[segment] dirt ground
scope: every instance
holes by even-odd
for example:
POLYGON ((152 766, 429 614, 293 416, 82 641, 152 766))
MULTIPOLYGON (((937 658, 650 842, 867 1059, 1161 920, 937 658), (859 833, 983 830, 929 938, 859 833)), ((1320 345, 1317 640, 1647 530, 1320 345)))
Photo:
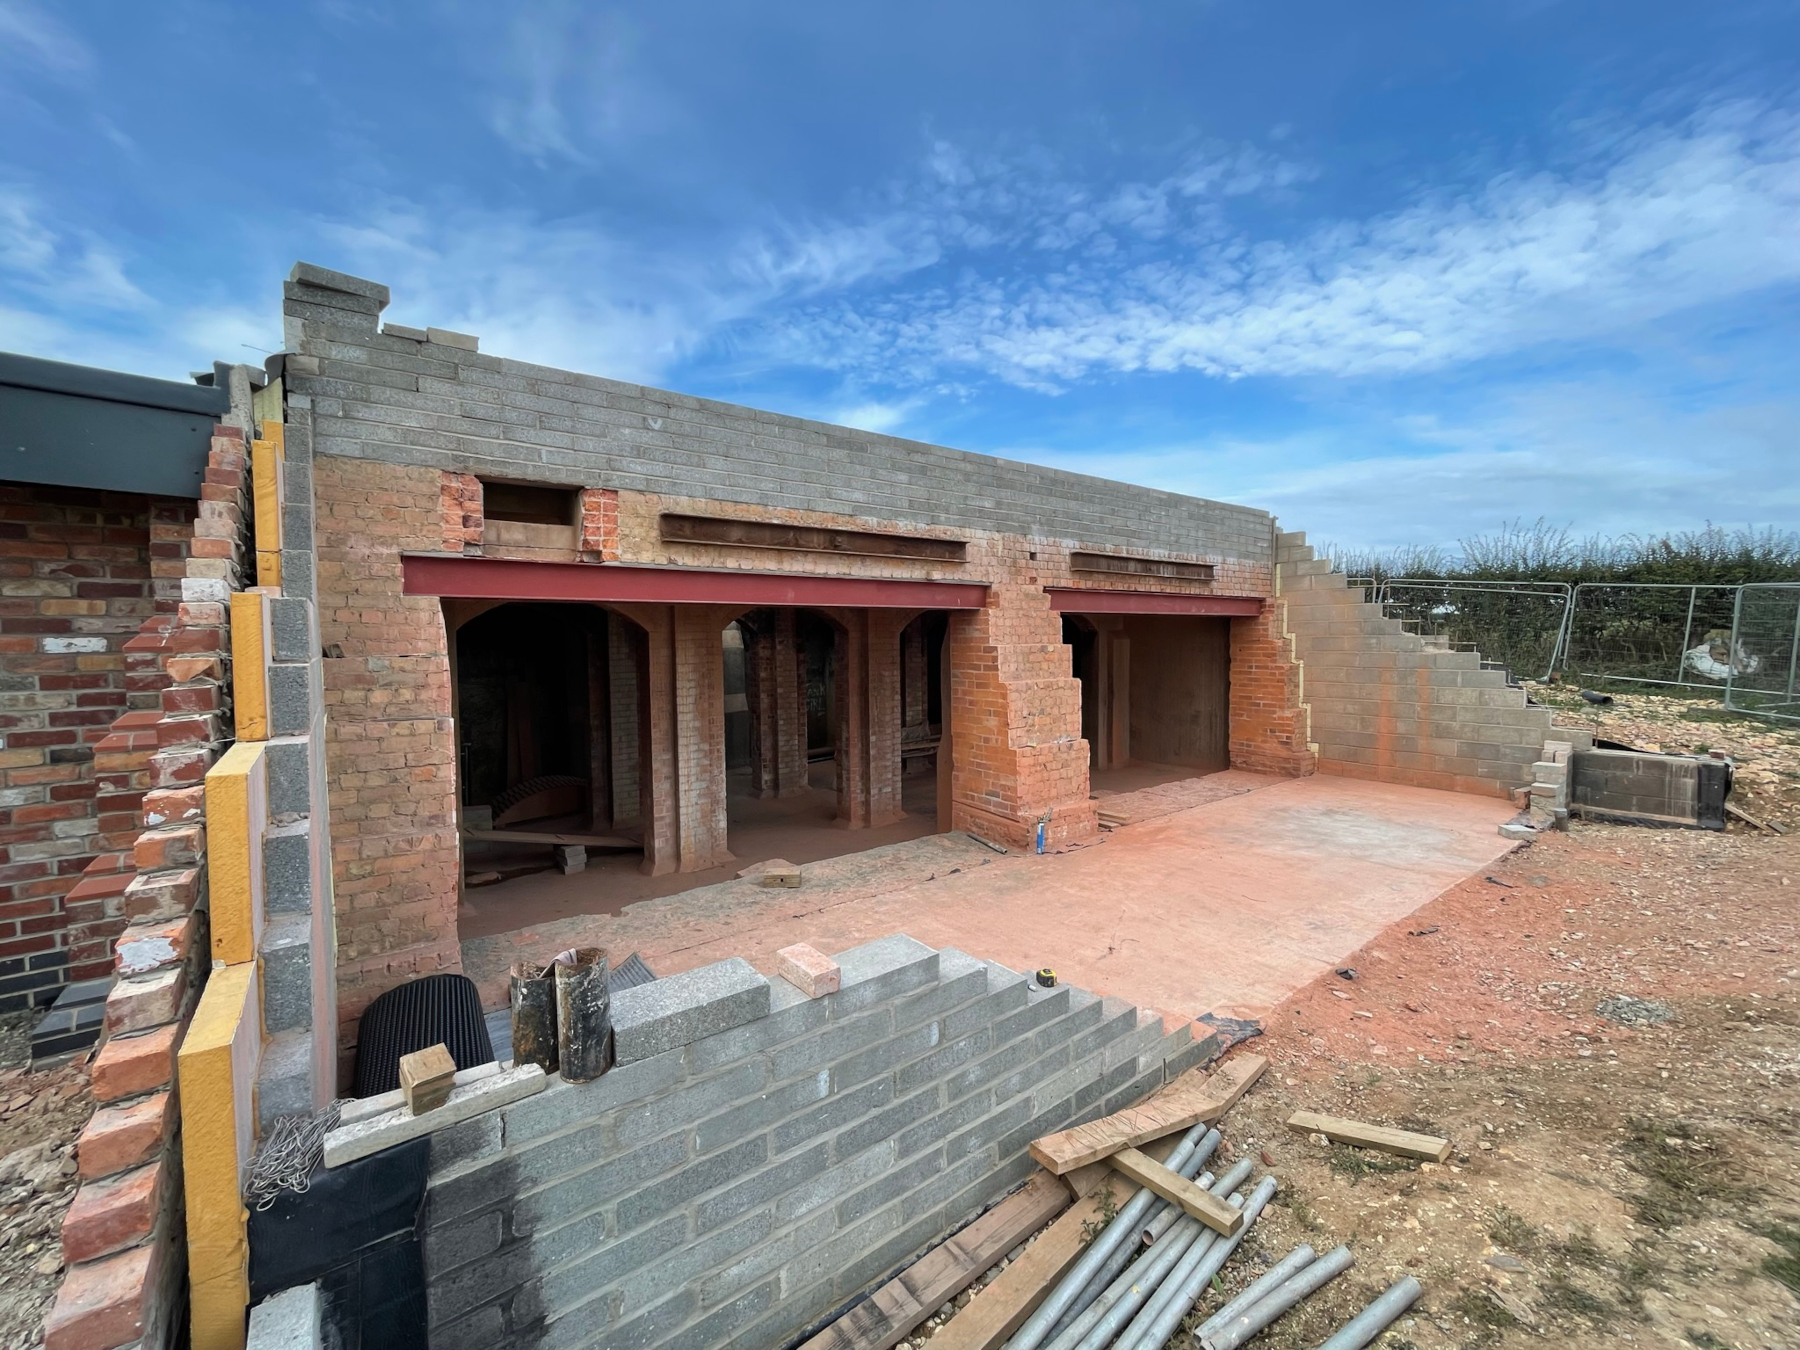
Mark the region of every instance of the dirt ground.
POLYGON ((1277 1350, 1314 1346, 1396 1278, 1411 1273, 1424 1284, 1423 1299, 1376 1344, 1390 1350, 1531 1346, 1655 1346, 1747 1350, 1800 1345, 1800 839, 1577 824, 1571 834, 1544 836, 1395 925, 1348 960, 1355 979, 1326 974, 1282 1005, 1246 1052, 1268 1055, 1270 1071, 1224 1121, 1225 1159, 1246 1151, 1271 1167, 1283 1189, 1172 1347, 1192 1350, 1191 1326, 1297 1244, 1351 1246, 1356 1266, 1251 1343, 1277 1350), (1298 1108, 1442 1134, 1454 1145, 1446 1165, 1412 1163, 1288 1132, 1284 1120, 1298 1108))
POLYGON ((1525 686, 1533 699, 1557 710, 1558 722, 1586 727, 1598 736, 1642 750, 1679 753, 1722 751, 1735 762, 1732 803, 1760 820, 1776 822, 1800 833, 1800 727, 1732 713, 1724 708, 1717 697, 1693 698, 1674 692, 1626 692, 1619 685, 1607 688, 1614 702, 1597 706, 1581 700, 1578 688, 1530 683, 1525 686))
POLYGON ((37 1013, 0 1016, 0 1346, 21 1350, 42 1345, 42 1326, 62 1280, 60 1237, 63 1216, 76 1191, 75 1139, 91 1114, 85 1057, 36 1073, 27 1068, 29 1028, 37 1013))

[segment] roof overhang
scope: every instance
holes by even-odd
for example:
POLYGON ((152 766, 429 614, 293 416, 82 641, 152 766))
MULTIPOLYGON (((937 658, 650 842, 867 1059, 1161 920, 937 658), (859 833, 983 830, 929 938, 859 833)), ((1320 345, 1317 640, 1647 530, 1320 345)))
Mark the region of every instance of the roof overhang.
POLYGON ((0 479, 194 499, 200 495, 213 427, 229 408, 229 389, 185 384, 0 352, 0 479))
POLYGON ((981 583, 831 576, 749 571, 480 558, 429 554, 403 554, 403 587, 405 594, 480 599, 672 604, 703 604, 966 610, 983 608, 988 588, 981 583))
POLYGON ((1159 614, 1225 617, 1253 617, 1261 612, 1263 601, 1255 597, 1216 596, 1128 590, 1049 587, 1046 592, 1054 609, 1068 613, 1113 614, 1159 614))

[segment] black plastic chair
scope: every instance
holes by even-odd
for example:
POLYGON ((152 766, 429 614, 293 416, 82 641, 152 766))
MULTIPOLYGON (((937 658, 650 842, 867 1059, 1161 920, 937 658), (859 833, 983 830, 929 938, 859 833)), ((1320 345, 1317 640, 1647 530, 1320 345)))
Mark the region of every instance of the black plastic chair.
POLYGON ((476 985, 463 974, 441 973, 416 979, 386 992, 369 1005, 360 1022, 354 1088, 359 1099, 399 1088, 398 1065, 402 1056, 443 1043, 459 1071, 495 1060, 476 985))

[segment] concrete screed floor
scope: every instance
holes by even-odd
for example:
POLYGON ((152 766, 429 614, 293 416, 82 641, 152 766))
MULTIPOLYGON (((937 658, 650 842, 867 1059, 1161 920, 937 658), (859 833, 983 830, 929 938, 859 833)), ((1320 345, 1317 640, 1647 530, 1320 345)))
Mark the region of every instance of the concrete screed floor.
POLYGON ((1112 797, 1108 810, 1140 805, 1131 824, 1104 835, 1099 843, 1057 855, 997 854, 961 834, 934 835, 806 865, 802 889, 766 889, 738 880, 627 906, 617 914, 575 916, 463 941, 464 969, 480 986, 485 1007, 505 1006, 507 965, 577 945, 605 945, 619 958, 637 950, 660 976, 740 955, 772 975, 778 948, 802 941, 830 954, 898 931, 1027 972, 1048 965, 1068 982, 1186 1020, 1209 1012, 1258 1017, 1394 923, 1466 877, 1484 870, 1514 846, 1496 833, 1515 810, 1502 800, 1318 775, 1296 781, 1230 771, 1112 797))

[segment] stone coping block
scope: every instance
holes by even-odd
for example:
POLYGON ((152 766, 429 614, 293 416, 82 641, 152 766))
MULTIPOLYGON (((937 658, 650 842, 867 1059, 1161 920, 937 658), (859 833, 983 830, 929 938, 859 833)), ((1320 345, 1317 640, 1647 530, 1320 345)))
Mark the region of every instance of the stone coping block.
POLYGON ((614 993, 611 1012, 615 1039, 615 1064, 623 1066, 767 1016, 771 1007, 770 982, 741 958, 733 958, 614 993))
POLYGON ((319 1283, 289 1288, 266 1299, 250 1311, 246 1350, 322 1350, 324 1305, 319 1283))
POLYGON ((541 1067, 533 1064, 513 1068, 455 1088, 443 1106, 415 1117, 405 1107, 341 1126, 327 1134, 324 1144, 324 1162, 327 1167, 338 1166, 403 1142, 426 1135, 544 1090, 547 1079, 541 1067))
MULTIPOLYGON (((368 1098, 348 1100, 341 1105, 339 1115, 340 1127, 388 1114, 405 1106, 403 1090, 397 1088, 368 1098)), ((490 1061, 467 1069, 457 1071, 454 1078, 454 1088, 462 1088, 495 1076, 512 1065, 490 1061)))

